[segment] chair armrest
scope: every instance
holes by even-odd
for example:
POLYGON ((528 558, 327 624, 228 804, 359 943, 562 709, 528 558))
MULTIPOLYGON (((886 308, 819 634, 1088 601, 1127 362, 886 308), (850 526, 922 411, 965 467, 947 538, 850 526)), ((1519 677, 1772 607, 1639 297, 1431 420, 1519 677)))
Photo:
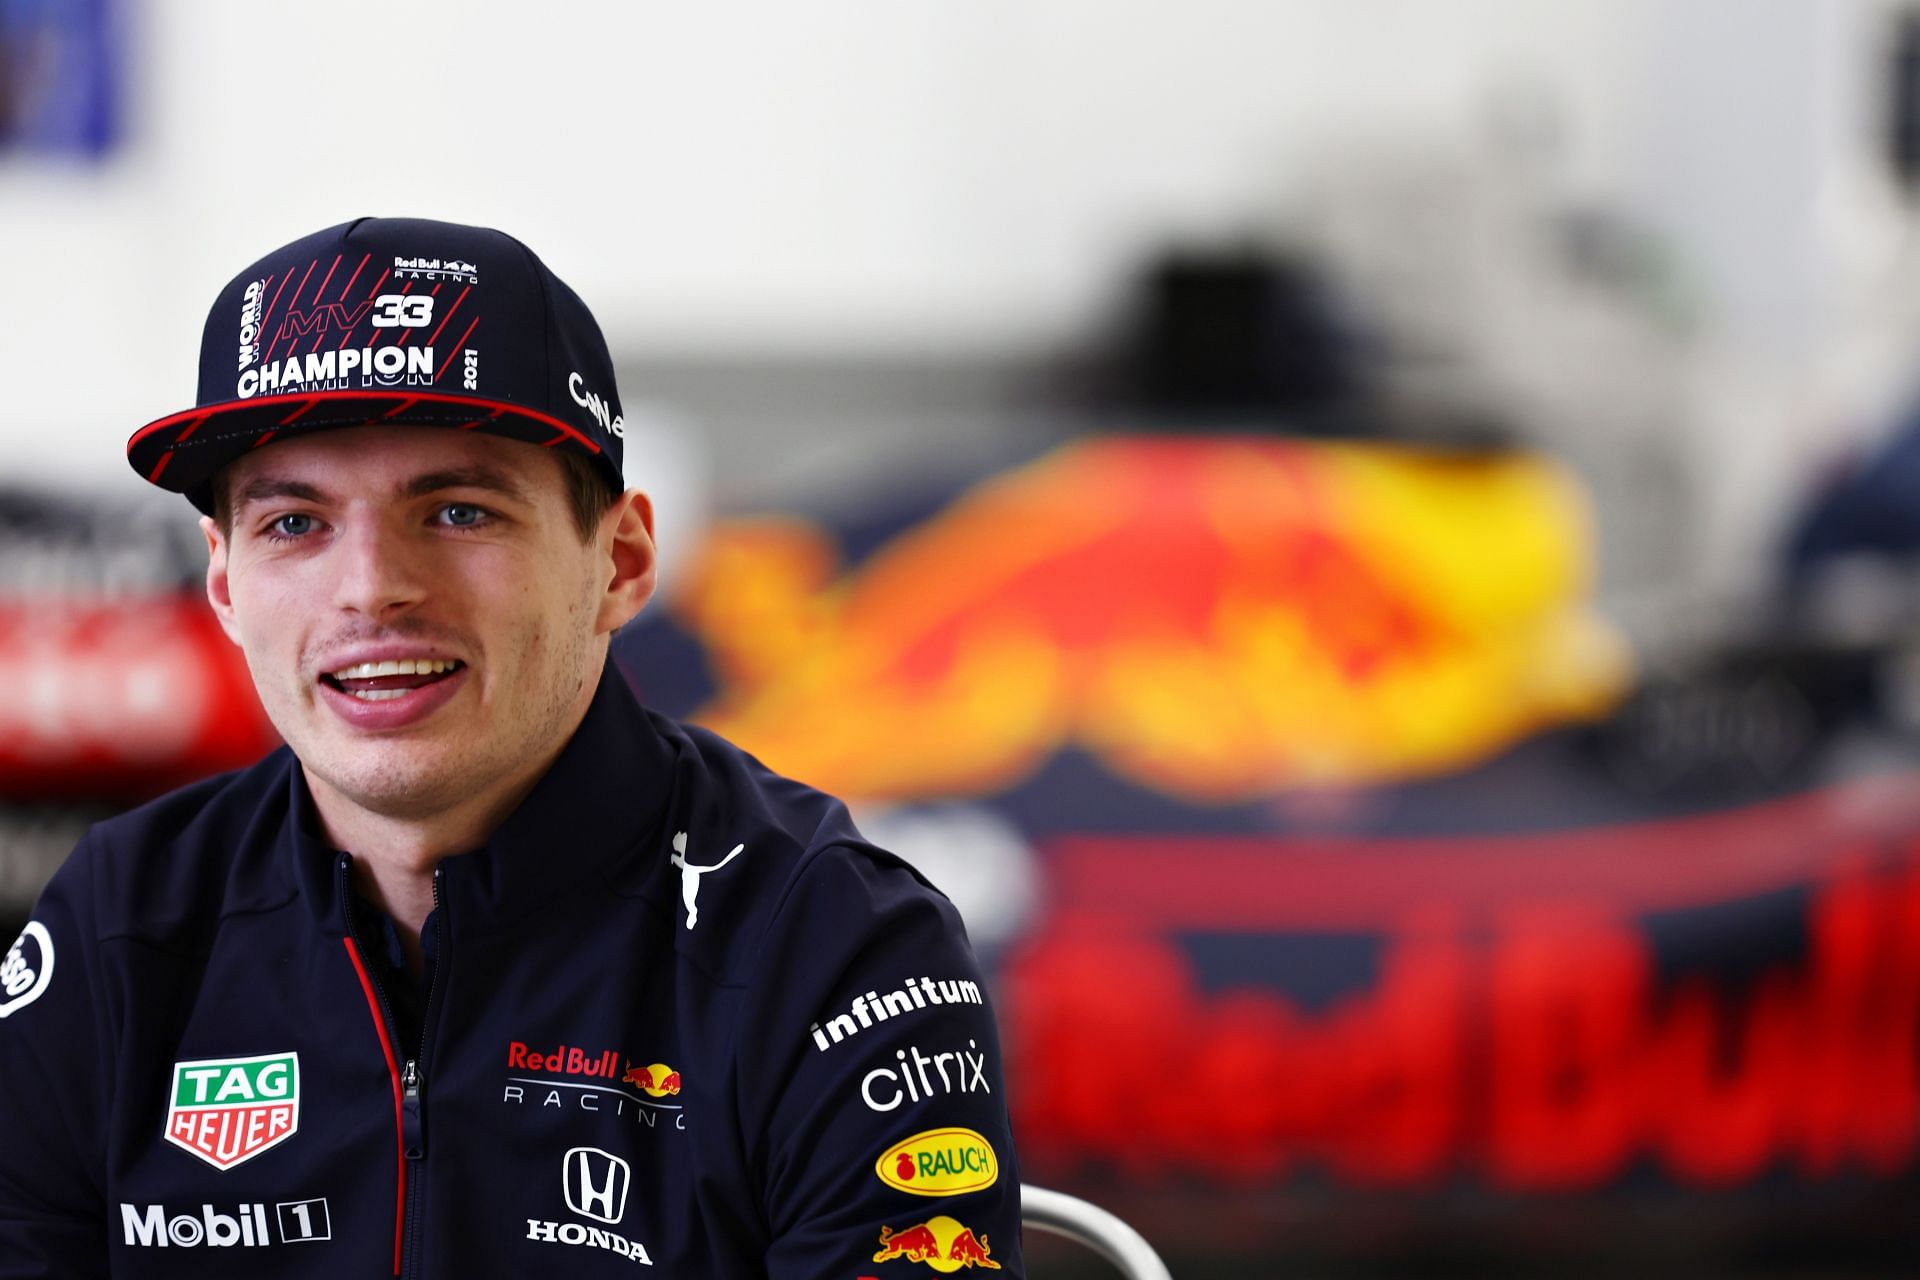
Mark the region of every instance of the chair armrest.
POLYGON ((1170 1272, 1149 1243, 1133 1228, 1113 1214, 1089 1202, 1066 1194, 1030 1185, 1021 1186, 1023 1224, 1027 1227, 1067 1237, 1089 1248, 1114 1264, 1130 1280, 1171 1280, 1170 1272))

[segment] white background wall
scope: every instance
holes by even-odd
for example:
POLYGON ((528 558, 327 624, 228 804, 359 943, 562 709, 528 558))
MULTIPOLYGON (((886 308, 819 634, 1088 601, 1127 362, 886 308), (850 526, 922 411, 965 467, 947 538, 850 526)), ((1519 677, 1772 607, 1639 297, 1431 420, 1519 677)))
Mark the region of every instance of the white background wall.
POLYGON ((1172 230, 1237 226, 1284 185, 1288 159, 1346 116, 1427 127, 1467 113, 1489 69, 1541 65, 1585 99, 1602 100, 1640 7, 1599 0, 1544 6, 1525 0, 1215 0, 1163 5, 1080 0, 737 5, 341 1, 289 6, 249 0, 173 0, 133 5, 131 146, 101 171, 13 163, 0 169, 0 376, 12 389, 0 462, 58 461, 81 436, 101 445, 190 395, 195 334, 215 287, 271 245, 361 213, 411 213, 495 223, 519 233, 583 291, 618 348, 655 350, 995 351, 1058 338, 1106 303, 1133 250, 1172 230))
POLYGON ((1868 55, 1893 0, 1183 0, 929 0, 714 4, 347 0, 292 6, 249 0, 129 0, 130 145, 103 168, 0 161, 0 475, 101 476, 133 427, 188 402, 203 311, 217 286, 260 252, 304 232, 363 213, 412 213, 499 224, 531 243, 593 305, 618 353, 991 354, 1073 342, 1107 315, 1137 254, 1171 235, 1230 237, 1284 207, 1303 163, 1347 135, 1453 142, 1479 128, 1491 92, 1516 83, 1551 93, 1565 126, 1557 180, 1564 193, 1621 205, 1666 235, 1704 301, 1714 347, 1697 422, 1705 456, 1741 451, 1740 489, 1704 499, 1731 531, 1719 559, 1747 553, 1758 517, 1744 505, 1776 493, 1900 361, 1885 310, 1861 304, 1905 215, 1871 174, 1868 55))

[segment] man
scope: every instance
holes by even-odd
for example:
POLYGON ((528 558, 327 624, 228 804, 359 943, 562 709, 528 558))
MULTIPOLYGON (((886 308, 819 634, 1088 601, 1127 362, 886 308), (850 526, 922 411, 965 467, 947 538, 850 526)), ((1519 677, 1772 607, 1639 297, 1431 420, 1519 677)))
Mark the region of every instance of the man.
POLYGON ((734 746, 644 711, 606 659, 610 634, 640 611, 655 585, 651 508, 620 481, 625 431, 605 343, 584 304, 521 244, 495 231, 419 220, 363 219, 311 235, 261 259, 221 292, 205 325, 197 406, 135 433, 128 458, 147 480, 187 496, 204 514, 208 595, 287 745, 251 769, 190 787, 92 831, 52 882, 0 973, 0 1275, 618 1275, 643 1265, 682 1279, 900 1277, 978 1268, 1021 1275, 1018 1185, 993 1020, 957 915, 910 867, 862 841, 839 802, 771 773, 734 746))

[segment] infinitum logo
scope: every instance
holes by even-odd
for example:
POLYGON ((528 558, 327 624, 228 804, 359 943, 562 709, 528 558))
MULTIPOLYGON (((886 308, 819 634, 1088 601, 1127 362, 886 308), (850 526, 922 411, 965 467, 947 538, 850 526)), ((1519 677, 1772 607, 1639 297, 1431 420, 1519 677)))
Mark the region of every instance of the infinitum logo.
POLYGON ((818 1022, 812 1025, 811 1032, 819 1051, 824 1051, 879 1021, 925 1008, 929 1004, 985 1003, 977 983, 966 980, 936 982, 928 977, 907 980, 904 986, 881 995, 872 990, 854 999, 848 1012, 828 1018, 824 1026, 818 1022))

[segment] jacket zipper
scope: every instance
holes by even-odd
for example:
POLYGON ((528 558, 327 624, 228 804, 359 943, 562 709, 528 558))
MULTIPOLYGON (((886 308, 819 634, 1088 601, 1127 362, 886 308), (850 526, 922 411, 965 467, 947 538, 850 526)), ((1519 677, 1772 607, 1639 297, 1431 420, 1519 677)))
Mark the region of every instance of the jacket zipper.
POLYGON ((431 1039, 442 974, 449 960, 446 943, 446 925, 442 901, 442 869, 436 866, 431 880, 435 942, 435 956, 421 1018, 421 1038, 414 1057, 406 1062, 402 1076, 402 1138, 404 1158, 415 1166, 415 1175, 407 1178, 402 1218, 406 1235, 405 1264, 399 1273, 402 1277, 418 1273, 419 1229, 416 1208, 420 1180, 417 1171, 427 1152, 424 1118, 426 1075, 424 1064, 431 1039))
POLYGON ((409 1166, 417 1167, 427 1154, 424 1116, 426 1073, 422 1065, 432 1033, 441 974, 447 962, 446 928, 442 906, 442 869, 434 868, 432 886, 435 928, 435 961, 422 1014, 421 1040, 413 1056, 398 1063, 393 1047, 397 1030, 389 1002, 376 969, 363 964, 358 950, 350 881, 351 856, 343 853, 337 864, 338 887, 348 928, 346 945, 372 1009, 393 1084, 399 1157, 397 1176, 394 1275, 402 1277, 414 1273, 418 1244, 418 1215, 416 1211, 419 1177, 409 1174, 409 1166))

